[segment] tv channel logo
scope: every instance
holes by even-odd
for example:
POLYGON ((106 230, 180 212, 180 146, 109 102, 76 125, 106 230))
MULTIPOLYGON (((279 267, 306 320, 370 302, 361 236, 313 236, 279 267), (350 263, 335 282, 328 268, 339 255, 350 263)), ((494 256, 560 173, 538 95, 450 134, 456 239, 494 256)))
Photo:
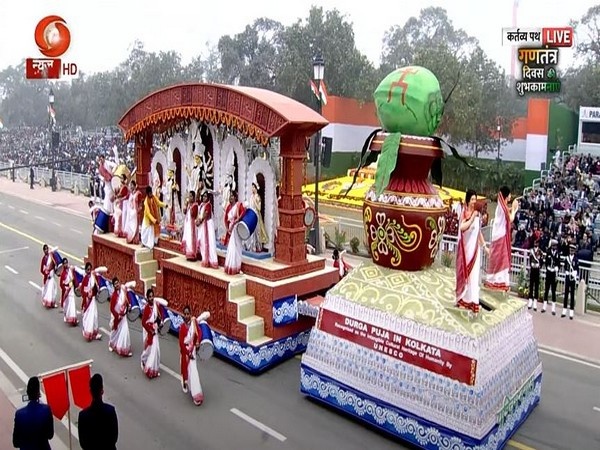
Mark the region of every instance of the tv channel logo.
POLYGON ((70 47, 71 43, 71 33, 65 21, 62 17, 55 15, 50 15, 41 19, 35 27, 34 38, 39 51, 45 58, 26 58, 26 79, 68 79, 77 78, 78 74, 78 68, 76 63, 70 62, 62 62, 60 57, 66 53, 70 47))

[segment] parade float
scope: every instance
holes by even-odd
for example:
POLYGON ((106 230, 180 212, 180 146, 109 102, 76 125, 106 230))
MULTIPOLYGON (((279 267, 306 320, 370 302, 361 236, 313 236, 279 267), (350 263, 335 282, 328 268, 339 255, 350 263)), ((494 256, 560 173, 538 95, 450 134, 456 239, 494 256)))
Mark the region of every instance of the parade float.
POLYGON ((430 71, 421 67, 409 67, 395 70, 382 81, 374 95, 383 130, 369 137, 363 149, 379 157, 374 185, 366 193, 363 205, 363 222, 372 260, 356 267, 325 295, 325 300, 317 307, 317 319, 301 363, 301 390, 305 395, 336 408, 418 447, 428 449, 501 449, 540 400, 542 371, 531 318, 522 302, 507 295, 482 289, 480 297, 481 311, 478 315, 456 307, 455 270, 433 263, 445 229, 447 207, 428 177, 440 168, 439 161, 444 155, 441 139, 432 136, 441 121, 444 104, 438 81, 430 71))
POLYGON ((190 305, 193 315, 208 310, 215 353, 256 374, 304 350, 315 318, 299 315, 298 302, 318 298, 339 281, 338 270, 326 266, 324 257, 307 255, 305 242, 306 230, 312 220, 304 205, 302 194, 302 183, 305 177, 306 139, 328 124, 324 118, 309 108, 280 94, 256 88, 196 83, 172 86, 149 95, 130 108, 119 121, 125 140, 134 142, 137 188, 142 192, 150 185, 165 203, 161 236, 152 251, 107 231, 93 234, 87 258, 94 266, 109 267, 108 279, 136 280, 136 293, 143 295, 148 288, 154 288, 155 295, 168 301, 172 332, 177 332, 184 306, 190 305), (182 249, 182 211, 187 191, 205 189, 210 193, 217 239, 224 235, 224 211, 229 192, 237 191, 240 201, 247 205, 259 195, 261 199, 253 220, 243 221, 246 239, 255 234, 259 215, 264 235, 259 247, 243 251, 241 273, 229 276, 222 268, 227 250, 221 245, 217 250, 219 268, 203 267, 200 262, 188 260, 182 249))

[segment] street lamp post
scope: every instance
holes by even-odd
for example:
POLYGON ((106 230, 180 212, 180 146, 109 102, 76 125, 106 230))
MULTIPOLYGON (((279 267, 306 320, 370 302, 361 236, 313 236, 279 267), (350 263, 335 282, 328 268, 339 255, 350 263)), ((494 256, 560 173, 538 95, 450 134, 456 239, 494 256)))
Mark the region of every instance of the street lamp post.
MULTIPOLYGON (((315 171, 315 224, 315 254, 321 254, 321 238, 319 214, 319 185, 321 158, 321 132, 318 131, 315 138, 314 145, 315 171)), ((320 115, 322 112, 322 102, 320 89, 321 83, 324 77, 324 69, 325 65, 324 60, 321 55, 317 55, 313 61, 313 76, 315 84, 317 88, 317 111, 320 115)))
POLYGON ((54 99, 55 101, 54 93, 52 88, 50 88, 48 100, 49 102, 48 114, 49 128, 49 141, 50 146, 52 163, 51 180, 51 188, 54 193, 56 190, 55 157, 55 152, 53 140, 54 125, 54 121, 52 116, 54 108, 54 99))
POLYGON ((497 144, 497 163, 500 164, 501 143, 501 126, 500 117, 498 117, 497 122, 497 131, 498 135, 497 144))

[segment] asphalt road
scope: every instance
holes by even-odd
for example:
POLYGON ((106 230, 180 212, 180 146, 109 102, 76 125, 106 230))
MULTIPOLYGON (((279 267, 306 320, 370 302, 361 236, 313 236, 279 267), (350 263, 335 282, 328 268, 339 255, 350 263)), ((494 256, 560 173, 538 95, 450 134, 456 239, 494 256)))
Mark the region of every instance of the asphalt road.
MULTIPOLYGON (((106 336, 101 342, 85 343, 80 328, 66 327, 58 310, 44 310, 39 300, 39 290, 33 285, 42 283, 39 271, 41 244, 58 245, 63 252, 81 258, 86 253, 91 226, 88 220, 0 193, 0 296, 3 306, 0 318, 0 347, 28 376, 87 359, 94 359, 93 371, 102 373, 105 380, 105 400, 116 405, 120 426, 120 449, 246 449, 388 449, 407 448, 374 430, 304 398, 299 392, 299 359, 293 359, 259 376, 251 376, 226 362, 214 357, 198 366, 205 395, 205 403, 200 407, 194 407, 189 397, 182 393, 178 379, 179 355, 176 339, 170 335, 161 339, 162 375, 157 380, 147 380, 140 369, 139 357, 142 346, 140 323, 130 324, 134 356, 126 360, 108 352, 106 336), (232 408, 255 420, 253 425, 232 412, 232 408)), ((544 369, 543 401, 508 446, 522 450, 539 449, 600 449, 600 411, 593 408, 600 407, 600 366, 587 365, 543 353, 544 369)), ((0 359, 0 369, 16 387, 24 386, 12 367, 0 359)), ((100 325, 108 329, 108 304, 100 306, 100 325)), ((63 441, 67 442, 67 431, 59 424, 56 429, 63 441)))

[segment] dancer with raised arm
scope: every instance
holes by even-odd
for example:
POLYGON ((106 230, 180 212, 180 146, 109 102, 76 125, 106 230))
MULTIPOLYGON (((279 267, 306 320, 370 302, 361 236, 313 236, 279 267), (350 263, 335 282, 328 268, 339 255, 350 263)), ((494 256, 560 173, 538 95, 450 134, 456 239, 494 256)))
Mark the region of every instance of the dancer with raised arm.
POLYGON ((198 245, 198 252, 201 256, 201 265, 204 267, 218 268, 218 264, 215 227, 214 225, 212 205, 209 199, 208 192, 204 191, 201 196, 201 203, 198 217, 196 222, 198 226, 197 229, 198 237, 197 241, 198 245))
POLYGON ((236 232, 235 227, 242 218, 245 212, 245 209, 241 202, 238 201, 238 196, 236 192, 232 192, 229 199, 229 203, 225 211, 225 225, 227 231, 224 240, 224 244, 228 246, 224 266, 225 273, 233 275, 240 274, 242 262, 242 241, 238 233, 236 232))
POLYGON ((82 301, 82 331, 84 339, 88 341, 97 340, 101 340, 102 335, 99 329, 98 320, 98 311, 96 297, 99 287, 99 281, 98 277, 108 271, 106 267, 99 267, 92 271, 92 264, 88 261, 85 266, 85 274, 80 285, 82 301))
POLYGON ((480 272, 480 249, 483 248, 488 255, 490 252, 486 244, 481 231, 481 221, 479 212, 475 208, 477 197, 474 190, 467 190, 465 198, 465 205, 459 213, 459 228, 458 247, 456 255, 456 306, 467 309, 476 314, 479 312, 480 272))
POLYGON ((60 282, 62 293, 61 305, 63 309, 64 316, 63 318, 64 322, 75 327, 78 323, 77 313, 75 295, 76 280, 75 273, 75 268, 69 264, 67 258, 63 258, 62 263, 62 272, 60 278, 60 282))
POLYGON ((103 181, 104 193, 103 205, 102 208, 106 214, 111 215, 113 214, 113 204, 115 197, 114 191, 111 183, 114 172, 117 166, 114 162, 106 160, 105 155, 100 155, 98 158, 99 167, 98 169, 103 181))
MULTIPOLYGON (((162 324, 163 319, 161 311, 159 307, 159 299, 155 299, 154 292, 151 288, 146 291, 147 304, 144 309, 142 317, 143 337, 144 350, 141 355, 141 367, 146 376, 151 379, 160 376, 160 348, 158 332, 162 324)), ((160 304, 166 305, 166 301, 160 298, 160 304)))
POLYGON ((48 245, 44 243, 43 248, 43 256, 41 260, 40 271, 43 277, 42 299, 43 306, 47 308, 57 308, 58 306, 56 298, 58 289, 56 283, 55 274, 56 264, 54 260, 54 252, 57 249, 50 251, 48 245))
POLYGON ((186 393, 189 391, 196 406, 200 406, 203 402, 204 398, 196 363, 196 357, 202 336, 202 332, 198 323, 207 320, 211 315, 207 312, 201 314, 197 319, 191 315, 191 310, 189 306, 185 306, 183 312, 184 320, 179 329, 180 361, 180 367, 182 379, 182 390, 186 393))
POLYGON ((187 260, 191 261, 195 261, 197 258, 198 247, 197 238, 196 222, 198 215, 198 205, 196 202, 196 195, 194 191, 190 191, 184 205, 184 212, 185 216, 184 223, 181 246, 187 260))
POLYGON ((511 255, 512 251, 511 245, 512 237, 512 225, 519 206, 518 199, 513 200, 510 211, 508 207, 512 197, 509 186, 502 186, 497 197, 497 205, 493 223, 492 234, 492 240, 490 248, 490 254, 487 271, 487 275, 484 286, 490 289, 508 292, 510 288, 511 255))
POLYGON ((121 356, 126 357, 132 356, 130 335, 128 323, 125 317, 127 313, 129 305, 128 293, 128 289, 135 287, 135 282, 130 282, 122 285, 116 276, 112 281, 114 290, 111 297, 110 304, 110 308, 111 316, 109 325, 111 330, 109 344, 109 351, 114 352, 121 356))
POLYGON ((135 180, 130 181, 130 187, 129 204, 125 227, 125 232, 127 243, 132 244, 139 244, 139 239, 140 231, 139 233, 140 223, 139 218, 143 210, 143 193, 137 188, 137 184, 135 180))

